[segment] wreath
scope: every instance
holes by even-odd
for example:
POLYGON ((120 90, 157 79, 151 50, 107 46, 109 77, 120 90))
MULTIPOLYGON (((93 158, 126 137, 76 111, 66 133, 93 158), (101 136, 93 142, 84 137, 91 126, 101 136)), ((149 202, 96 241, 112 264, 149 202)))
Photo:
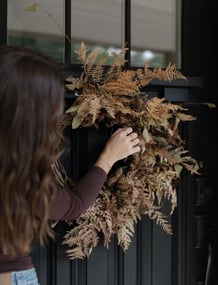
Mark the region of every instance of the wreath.
POLYGON ((176 189, 181 173, 184 168, 192 174, 199 174, 200 165, 195 159, 188 155, 184 147, 186 142, 181 138, 179 131, 179 122, 184 121, 191 121, 197 119, 191 115, 187 114, 187 110, 180 105, 167 102, 165 98, 154 97, 149 99, 143 89, 154 79, 170 82, 177 79, 187 80, 185 76, 170 63, 166 69, 157 68, 151 69, 147 66, 134 70, 128 70, 123 68, 125 62, 124 57, 126 49, 122 48, 119 54, 112 53, 112 62, 111 66, 106 66, 109 55, 96 50, 88 51, 83 41, 80 47, 75 53, 82 64, 82 71, 79 77, 70 76, 66 80, 66 87, 77 95, 71 107, 66 110, 64 122, 65 126, 72 125, 72 129, 91 127, 98 127, 103 124, 107 128, 122 126, 131 126, 138 135, 140 139, 141 152, 133 155, 124 160, 122 164, 115 165, 110 172, 95 202, 80 216, 74 221, 68 221, 70 228, 64 236, 63 244, 68 246, 66 252, 70 260, 88 257, 92 249, 96 247, 100 239, 103 239, 104 246, 108 248, 112 237, 116 237, 119 244, 125 252, 131 243, 135 228, 135 224, 141 219, 142 215, 146 215, 160 225, 166 233, 172 234, 172 227, 168 219, 177 205, 177 194, 176 189), (164 214, 163 207, 166 201, 169 205, 169 214, 164 214))

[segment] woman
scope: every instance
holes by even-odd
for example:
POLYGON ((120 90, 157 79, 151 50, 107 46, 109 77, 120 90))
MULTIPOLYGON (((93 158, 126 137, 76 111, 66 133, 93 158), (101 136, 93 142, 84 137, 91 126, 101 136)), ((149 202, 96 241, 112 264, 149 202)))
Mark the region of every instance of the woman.
POLYGON ((38 284, 36 273, 30 257, 31 243, 33 239, 37 239, 42 246, 48 239, 54 237, 50 224, 54 220, 71 220, 77 217, 88 208, 97 196, 106 178, 107 174, 115 162, 139 151, 139 140, 136 133, 130 128, 122 128, 117 130, 109 139, 96 162, 73 189, 63 189, 59 187, 53 175, 52 167, 62 153, 61 147, 62 135, 58 127, 63 115, 64 103, 64 86, 61 73, 57 65, 43 56, 25 48, 12 46, 8 46, 0 48, 0 159, 1 163, 0 170, 0 285, 17 284, 18 280, 22 280, 23 284, 38 284))

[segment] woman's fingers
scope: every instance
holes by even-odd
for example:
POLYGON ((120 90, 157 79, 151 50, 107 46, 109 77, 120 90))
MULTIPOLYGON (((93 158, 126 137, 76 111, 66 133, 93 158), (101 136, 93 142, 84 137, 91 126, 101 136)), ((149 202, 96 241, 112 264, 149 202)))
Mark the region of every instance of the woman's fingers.
POLYGON ((125 128, 120 128, 115 131, 112 135, 113 136, 118 134, 121 133, 124 135, 128 135, 132 133, 133 131, 134 130, 130 127, 123 127, 125 128))
POLYGON ((117 153, 117 160, 124 158, 136 152, 139 152, 140 150, 139 143, 140 141, 136 132, 135 133, 131 127, 127 127, 125 128, 121 128, 119 129, 114 133, 109 141, 109 147, 111 147, 111 151, 112 153, 112 149, 115 156, 117 153), (113 149, 113 146, 116 148, 117 149, 113 149))
POLYGON ((140 148, 139 143, 140 141, 136 132, 135 133, 131 127, 127 127, 125 128, 121 128, 115 131, 108 141, 107 141, 106 145, 97 162, 97 164, 101 166, 103 168, 108 172, 109 166, 111 166, 117 161, 125 158, 137 152, 140 152, 140 148))
MULTIPOLYGON (((126 128, 122 128, 117 130, 117 134, 115 131, 114 135, 122 134, 120 135, 123 136, 125 141, 128 143, 130 143, 131 146, 135 146, 139 144, 140 140, 139 141, 138 134, 135 132, 132 131, 134 130, 130 127, 126 128)), ((137 149, 139 149, 138 147, 137 149)))

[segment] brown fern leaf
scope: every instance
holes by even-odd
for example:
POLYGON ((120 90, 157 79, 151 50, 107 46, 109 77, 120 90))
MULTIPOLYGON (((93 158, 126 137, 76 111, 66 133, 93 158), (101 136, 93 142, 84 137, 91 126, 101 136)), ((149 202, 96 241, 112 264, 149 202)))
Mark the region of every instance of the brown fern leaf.
POLYGON ((117 233, 118 243, 122 248, 125 252, 128 249, 130 244, 131 244, 132 238, 134 234, 134 229, 132 220, 128 220, 124 226, 120 227, 117 233))
POLYGON ((174 64, 169 63, 166 69, 156 68, 153 71, 154 78, 158 78, 159 80, 166 81, 170 82, 177 79, 181 79, 186 80, 186 77, 177 69, 176 69, 174 64))
POLYGON ((81 95, 75 103, 75 106, 78 106, 77 111, 77 115, 81 117, 82 118, 86 118, 89 114, 91 117, 92 118, 90 123, 93 124, 95 121, 102 106, 101 107, 101 102, 99 97, 94 93, 95 94, 91 93, 89 94, 85 94, 81 95))
POLYGON ((79 78, 75 78, 71 76, 70 75, 67 79, 66 77, 66 81, 70 83, 65 84, 65 87, 72 91, 76 89, 79 89, 83 87, 83 83, 79 78))
POLYGON ((163 217, 165 216, 161 213, 157 213, 159 214, 156 217, 156 223, 161 226, 164 231, 168 234, 172 235, 173 234, 172 229, 172 225, 168 222, 170 221, 167 221, 166 217, 163 217))
POLYGON ((66 250, 66 254, 67 256, 70 260, 79 259, 83 259, 87 257, 87 254, 86 253, 82 251, 82 248, 78 246, 79 247, 73 247, 75 248, 68 247, 70 248, 66 250))
POLYGON ((87 64, 85 65, 84 66, 84 71, 82 76, 84 81, 89 84, 91 85, 101 83, 101 82, 103 78, 104 69, 103 66, 96 64, 87 64))
POLYGON ((170 82, 177 79, 187 80, 186 76, 183 75, 182 72, 175 67, 175 64, 172 64, 170 62, 165 70, 165 72, 168 76, 168 81, 170 82))
POLYGON ((126 48, 122 48, 120 52, 121 53, 115 54, 117 53, 112 53, 113 58, 113 62, 110 67, 107 71, 105 77, 105 83, 110 82, 112 80, 113 80, 117 79, 122 69, 122 66, 125 64, 126 60, 124 58, 125 54, 127 49, 126 48))
POLYGON ((132 95, 132 96, 136 94, 136 93, 140 93, 138 86, 137 81, 135 81, 133 77, 134 73, 131 71, 122 71, 124 72, 120 73, 116 80, 115 80, 108 82, 101 86, 102 90, 103 90, 106 92, 108 92, 115 95, 123 95, 127 96, 132 95))
POLYGON ((91 249, 97 246, 99 239, 97 232, 95 228, 95 225, 91 223, 87 224, 87 221, 82 224, 78 225, 78 227, 74 228, 71 229, 64 237, 63 244, 68 245, 71 249, 67 250, 67 254, 69 258, 69 259, 82 258, 89 255, 91 249))
POLYGON ((164 215, 161 212, 151 208, 149 211, 148 215, 152 220, 156 220, 156 223, 161 226, 164 231, 168 234, 172 235, 173 234, 172 230, 172 226, 171 225, 164 215))
POLYGON ((87 69, 90 65, 90 67, 94 65, 96 65, 97 59, 98 55, 99 57, 100 51, 98 50, 93 50, 87 55, 86 60, 84 64, 84 65, 87 69))
POLYGON ((107 53, 104 54, 103 53, 97 63, 98 65, 102 66, 106 65, 107 62, 109 57, 107 53))
POLYGON ((87 62, 86 61, 86 59, 87 51, 88 51, 86 47, 86 46, 82 40, 80 47, 80 49, 78 50, 73 51, 75 52, 76 55, 77 53, 77 59, 83 63, 87 62))
POLYGON ((120 66, 124 65, 126 61, 125 58, 125 54, 128 49, 129 48, 123 47, 122 47, 119 53, 112 52, 113 57, 113 61, 112 66, 120 66))
POLYGON ((148 85, 154 77, 152 71, 148 69, 147 65, 146 64, 144 70, 140 69, 137 69, 136 72, 136 76, 138 81, 138 85, 142 87, 144 87, 148 85))

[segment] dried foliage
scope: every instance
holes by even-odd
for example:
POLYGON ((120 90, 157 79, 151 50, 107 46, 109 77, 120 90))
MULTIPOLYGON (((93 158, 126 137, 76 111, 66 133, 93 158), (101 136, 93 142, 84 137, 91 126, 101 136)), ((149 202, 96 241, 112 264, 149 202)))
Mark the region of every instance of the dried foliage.
POLYGON ((146 65, 144 69, 130 70, 123 70, 125 48, 118 54, 113 54, 113 62, 109 68, 104 65, 108 57, 107 55, 99 57, 99 51, 88 52, 84 43, 76 53, 83 66, 83 71, 78 78, 68 77, 66 86, 69 90, 73 90, 78 94, 72 105, 66 112, 66 124, 72 124, 72 128, 98 126, 103 123, 105 127, 122 126, 131 126, 140 138, 141 153, 133 155, 112 169, 97 199, 86 212, 82 214, 64 237, 64 244, 68 245, 67 253, 70 259, 88 257, 91 251, 98 243, 100 236, 103 236, 104 244, 107 249, 112 237, 116 236, 119 244, 124 250, 128 249, 134 234, 135 225, 142 215, 146 215, 157 222, 168 234, 172 234, 172 229, 168 219, 177 205, 177 197, 176 188, 181 172, 184 168, 192 174, 199 174, 199 165, 197 161, 188 155, 184 147, 185 143, 180 136, 178 126, 181 121, 191 121, 195 119, 181 106, 168 102, 163 98, 156 97, 149 99, 142 91, 154 78, 170 82, 176 79, 186 79, 184 75, 171 64, 165 69, 156 68, 150 70, 146 65), (168 210, 163 210, 165 205, 168 205, 168 210))

